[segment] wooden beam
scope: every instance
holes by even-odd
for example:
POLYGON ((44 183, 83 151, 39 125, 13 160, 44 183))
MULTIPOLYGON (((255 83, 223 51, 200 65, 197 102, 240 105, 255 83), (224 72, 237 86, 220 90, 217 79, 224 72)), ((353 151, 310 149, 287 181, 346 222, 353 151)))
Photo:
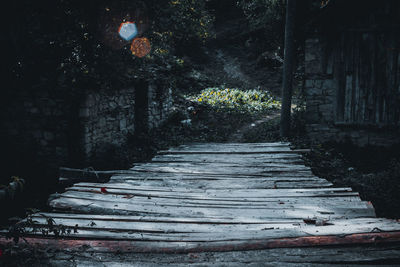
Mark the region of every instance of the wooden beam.
MULTIPOLYGON (((143 242, 120 240, 96 240, 74 239, 53 239, 47 238, 25 237, 24 240, 33 247, 38 248, 52 248, 60 250, 78 251, 95 252, 104 252, 147 253, 187 253, 210 252, 222 252, 248 250, 258 250, 276 248, 285 248, 304 247, 323 246, 365 244, 374 244, 400 242, 400 232, 365 233, 345 235, 325 236, 310 236, 294 238, 285 238, 258 240, 254 240, 223 242, 150 242, 152 241, 143 242)), ((5 246, 15 245, 12 240, 0 237, 0 245, 5 246)))
POLYGON ((296 12, 296 0, 287 0, 286 14, 285 35, 284 57, 283 76, 282 101, 281 114, 281 118, 280 133, 282 137, 288 137, 290 133, 290 127, 291 105, 292 91, 293 75, 293 71, 295 63, 295 48, 294 35, 296 12))

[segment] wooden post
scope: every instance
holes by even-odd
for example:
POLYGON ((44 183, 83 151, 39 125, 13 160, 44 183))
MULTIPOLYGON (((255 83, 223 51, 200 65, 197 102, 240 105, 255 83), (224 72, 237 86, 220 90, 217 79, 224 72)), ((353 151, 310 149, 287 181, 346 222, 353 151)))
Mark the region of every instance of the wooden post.
POLYGON ((287 0, 286 14, 285 33, 284 61, 283 74, 282 102, 281 113, 281 120, 280 131, 281 137, 288 137, 290 132, 291 101, 292 95, 292 91, 293 71, 295 60, 295 53, 294 34, 295 22, 296 4, 296 0, 287 0))

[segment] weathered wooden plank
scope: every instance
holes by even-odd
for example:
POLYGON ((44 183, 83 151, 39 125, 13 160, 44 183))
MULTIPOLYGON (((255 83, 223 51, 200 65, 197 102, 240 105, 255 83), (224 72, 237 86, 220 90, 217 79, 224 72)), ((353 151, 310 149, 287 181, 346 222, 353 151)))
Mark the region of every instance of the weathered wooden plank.
POLYGON ((282 172, 268 173, 248 175, 246 174, 240 174, 232 175, 220 173, 219 174, 211 173, 190 173, 168 172, 150 172, 136 171, 132 171, 132 174, 115 175, 110 178, 111 180, 117 177, 125 177, 131 179, 159 180, 160 179, 185 179, 189 180, 206 179, 210 179, 214 180, 219 179, 270 179, 268 178, 276 179, 307 178, 318 178, 308 171, 286 172, 282 172))
POLYGON ((153 158, 152 162, 201 162, 224 163, 249 164, 250 163, 256 164, 257 163, 271 163, 292 164, 293 162, 298 163, 303 162, 300 154, 261 154, 253 155, 249 154, 247 155, 229 154, 221 156, 222 155, 214 154, 207 155, 201 154, 187 154, 183 155, 175 154, 166 154, 164 155, 157 155, 153 158))
POLYGON ((263 170, 261 169, 246 169, 246 170, 239 168, 235 169, 231 168, 221 169, 207 169, 199 167, 199 168, 172 167, 165 166, 167 167, 148 167, 144 168, 136 167, 130 169, 139 172, 152 173, 156 172, 161 173, 171 173, 194 174, 219 175, 230 176, 257 176, 261 177, 270 175, 274 175, 276 173, 284 173, 288 176, 296 174, 296 173, 304 175, 312 176, 311 170, 300 167, 298 168, 271 168, 263 170))
MULTIPOLYGON (((163 234, 160 236, 168 236, 171 234, 177 236, 181 235, 189 238, 199 236, 197 233, 203 233, 207 236, 215 236, 215 233, 227 238, 234 237, 230 232, 241 233, 236 236, 239 238, 245 237, 247 232, 253 232, 250 236, 255 233, 267 231, 267 235, 263 236, 269 238, 277 235, 282 236, 271 230, 287 230, 291 233, 287 237, 293 236, 297 237, 305 234, 312 234, 321 232, 325 235, 334 235, 358 232, 374 232, 377 228, 386 231, 400 230, 400 223, 394 224, 391 220, 371 218, 365 219, 341 220, 334 220, 330 221, 325 225, 317 226, 307 224, 303 222, 282 224, 271 222, 267 224, 209 224, 187 223, 145 222, 138 222, 126 223, 126 221, 109 221, 90 219, 62 218, 53 218, 53 226, 62 226, 77 230, 79 235, 80 230, 100 231, 133 234, 148 233, 153 234, 163 234), (363 227, 359 225, 368 225, 363 227)), ((42 217, 36 216, 34 219, 35 224, 28 226, 32 228, 47 228, 48 224, 47 217, 42 217)))
POLYGON ((210 151, 202 150, 197 151, 195 150, 188 150, 178 151, 180 150, 174 151, 159 151, 158 153, 159 155, 170 154, 274 154, 281 153, 290 154, 292 153, 297 154, 308 153, 311 151, 308 149, 286 150, 274 150, 270 149, 272 150, 264 150, 256 151, 252 150, 246 151, 238 151, 240 150, 234 151, 226 151, 220 150, 222 151, 218 151, 208 150, 210 151))
POLYGON ((320 207, 343 207, 341 208, 347 207, 370 208, 371 205, 357 197, 351 197, 321 198, 310 198, 305 201, 301 201, 300 199, 292 198, 268 198, 258 201, 235 201, 216 199, 218 200, 206 199, 185 199, 163 198, 150 198, 141 196, 125 195, 117 195, 109 196, 111 195, 72 191, 68 191, 61 196, 64 197, 68 197, 89 199, 115 202, 120 203, 131 203, 132 205, 139 204, 166 206, 170 205, 174 206, 181 205, 182 207, 189 206, 194 206, 199 207, 203 206, 216 207, 237 207, 253 209, 258 208, 275 208, 279 209, 292 208, 300 208, 304 206, 310 207, 313 206, 317 209, 320 207))
POLYGON ((191 197, 206 198, 233 198, 252 199, 256 198, 287 197, 318 197, 351 196, 358 196, 358 193, 352 192, 351 188, 320 188, 298 189, 206 189, 196 189, 178 188, 158 187, 160 188, 153 187, 139 186, 126 188, 123 186, 116 188, 112 188, 112 186, 107 187, 108 184, 79 183, 67 189, 71 191, 86 191, 97 193, 101 193, 101 188, 105 187, 110 194, 129 194, 149 196, 191 197))
POLYGON ((285 142, 261 143, 215 143, 211 142, 209 143, 190 143, 171 148, 170 150, 185 149, 190 149, 194 148, 199 149, 218 148, 246 148, 244 149, 253 148, 266 147, 270 148, 283 147, 289 148, 290 144, 291 143, 285 142))
POLYGON ((161 154, 155 155, 155 159, 162 158, 175 158, 188 157, 189 159, 194 158, 194 159, 199 158, 206 157, 215 158, 219 158, 223 157, 224 158, 239 159, 243 158, 248 159, 262 160, 263 159, 298 159, 302 157, 302 155, 301 154, 289 153, 276 153, 278 154, 271 153, 261 154, 263 153, 251 155, 252 154, 242 154, 244 155, 236 154, 229 154, 221 156, 222 155, 214 154, 209 155, 197 154, 172 154, 174 153, 168 154, 159 155, 161 154))
POLYGON ((230 168, 255 169, 260 169, 265 170, 279 168, 285 169, 289 168, 309 170, 310 168, 301 164, 291 164, 287 162, 283 163, 262 163, 242 162, 244 163, 228 162, 217 163, 211 162, 150 162, 148 163, 140 163, 136 164, 132 169, 138 168, 155 167, 174 167, 197 168, 201 167, 202 168, 218 168, 223 169, 230 168))
POLYGON ((194 189, 236 189, 279 189, 302 188, 320 188, 333 186, 331 185, 333 184, 323 179, 319 180, 307 179, 282 179, 278 180, 258 179, 260 180, 252 179, 203 179, 193 180, 170 179, 148 180, 135 180, 123 178, 119 179, 114 178, 108 183, 113 187, 115 183, 125 184, 124 188, 140 186, 155 187, 191 188, 194 189))
MULTIPOLYGON (((281 194, 269 194, 264 195, 238 194, 233 195, 228 192, 222 195, 218 194, 204 193, 197 192, 199 193, 168 192, 156 191, 146 191, 130 189, 109 189, 105 188, 110 196, 115 195, 128 195, 148 197, 173 198, 178 199, 208 199, 217 200, 248 201, 260 201, 264 199, 277 198, 297 198, 301 199, 306 198, 322 197, 326 198, 339 197, 356 197, 360 195, 355 192, 308 192, 301 193, 291 192, 293 193, 288 192, 281 194)), ((69 191, 88 192, 99 194, 102 193, 101 188, 77 187, 72 187, 67 190, 69 191)), ((291 189, 273 189, 276 190, 293 190, 291 189)), ((253 190, 261 190, 259 189, 250 189, 253 190)), ((268 189, 262 189, 265 190, 270 190, 268 189)))
POLYGON ((249 183, 254 182, 256 183, 261 182, 313 182, 317 183, 321 182, 329 182, 325 179, 312 176, 293 176, 283 176, 249 177, 238 178, 235 176, 231 177, 227 177, 218 175, 187 175, 165 174, 166 175, 158 174, 154 175, 141 173, 143 175, 117 175, 110 178, 110 183, 119 182, 121 181, 125 183, 137 182, 156 181, 180 181, 185 182, 205 181, 216 182, 220 181, 222 182, 226 181, 232 184, 237 184, 249 182, 249 183))
MULTIPOLYGON (((398 233, 394 233, 386 233, 358 234, 341 237, 309 237, 290 239, 269 240, 264 242, 244 243, 234 242, 230 245, 215 243, 213 247, 207 247, 203 244, 183 243, 167 243, 165 247, 157 242, 108 241, 94 240, 52 240, 44 238, 26 238, 27 242, 38 249, 45 249, 51 247, 58 251, 61 255, 50 254, 51 264, 45 263, 39 266, 52 266, 62 260, 63 266, 71 266, 71 261, 77 264, 107 266, 131 266, 137 262, 137 266, 176 266, 180 264, 184 266, 232 266, 231 263, 240 263, 234 266, 276 266, 280 265, 287 266, 332 266, 375 266, 380 263, 386 266, 398 266, 400 251, 399 246, 395 243, 398 238, 398 233), (79 256, 78 260, 72 256, 79 256), (110 264, 117 261, 115 265, 110 264)), ((13 242, 2 238, 0 243, 5 244, 13 242)))
POLYGON ((82 256, 80 252, 62 251, 50 255, 36 264, 39 266, 69 266, 73 262, 79 266, 133 266, 201 266, 294 266, 299 267, 335 266, 375 266, 382 263, 386 266, 398 266, 400 263, 400 249, 399 245, 393 244, 384 244, 386 245, 372 244, 374 245, 354 246, 347 246, 345 248, 339 246, 321 247, 283 248, 226 252, 186 253, 176 254, 154 253, 120 253, 117 255, 113 253, 86 253, 82 256))
POLYGON ((241 183, 241 181, 252 182, 259 182, 263 181, 268 182, 299 182, 303 181, 314 182, 327 182, 327 179, 319 178, 315 176, 272 176, 258 177, 250 176, 239 178, 235 176, 230 177, 218 175, 201 175, 193 174, 183 175, 171 173, 158 173, 152 174, 142 172, 137 175, 115 175, 110 178, 110 183, 113 183, 115 181, 122 181, 126 180, 126 182, 131 181, 155 181, 159 180, 166 181, 174 181, 172 180, 181 181, 197 181, 201 180, 208 181, 228 181, 233 184, 237 183, 241 183))
POLYGON ((272 218, 311 218, 315 217, 324 218, 347 218, 370 217, 375 216, 373 209, 362 208, 318 207, 305 205, 301 208, 275 209, 261 208, 251 209, 247 207, 242 207, 238 206, 232 207, 228 206, 224 207, 215 207, 195 205, 190 206, 156 205, 134 203, 125 203, 106 200, 95 199, 91 198, 85 199, 81 197, 77 198, 67 196, 50 201, 50 206, 57 209, 77 211, 85 213, 117 214, 126 215, 141 215, 149 214, 165 216, 177 216, 200 217, 204 216, 213 217, 230 217, 240 215, 251 217, 272 218))
MULTIPOLYGON (((284 225, 280 223, 275 223, 271 222, 264 224, 246 224, 242 223, 230 224, 219 224, 179 223, 181 224, 164 222, 134 222, 128 223, 125 221, 120 221, 116 220, 112 221, 97 220, 88 218, 89 219, 67 218, 56 218, 52 218, 53 226, 62 226, 76 229, 89 230, 131 232, 139 233, 143 232, 154 233, 163 233, 167 234, 172 233, 205 233, 231 231, 245 231, 249 230, 254 231, 260 231, 276 229, 300 229, 308 225, 301 221, 295 223, 291 222, 284 225)), ((47 228, 48 226, 48 218, 36 216, 34 219, 34 223, 28 227, 47 228)), ((363 221, 363 223, 375 223, 370 221, 363 221)), ((328 223, 336 223, 333 221, 328 223)))
POLYGON ((32 216, 33 219, 42 217, 66 219, 77 219, 75 220, 85 219, 83 220, 89 219, 103 221, 115 221, 131 223, 134 222, 156 222, 186 224, 186 223, 199 224, 269 224, 298 224, 304 221, 301 219, 266 219, 247 217, 242 216, 228 217, 218 217, 220 218, 206 217, 206 216, 197 218, 181 217, 143 216, 115 215, 111 215, 103 214, 104 215, 96 214, 70 213, 57 213, 41 212, 33 215, 32 216))
POLYGON ((279 164, 275 163, 265 164, 247 164, 223 163, 219 163, 183 162, 174 162, 160 163, 153 162, 149 163, 136 164, 131 170, 159 170, 164 171, 173 168, 175 173, 179 169, 186 171, 196 171, 198 172, 206 170, 209 172, 211 170, 216 173, 229 171, 227 174, 238 172, 239 173, 247 172, 252 173, 267 172, 302 171, 311 171, 310 167, 302 165, 296 164, 279 164))
POLYGON ((118 179, 114 178, 111 183, 126 183, 132 186, 153 186, 158 187, 162 186, 171 187, 179 187, 207 189, 223 189, 221 188, 230 189, 279 189, 283 188, 287 189, 292 188, 312 188, 331 187, 333 184, 325 180, 309 180, 305 179, 291 180, 283 180, 279 181, 259 179, 260 180, 250 179, 217 179, 219 180, 211 179, 186 180, 176 179, 140 180, 124 179, 126 178, 118 179))
POLYGON ((123 181, 125 183, 129 183, 159 181, 180 181, 184 182, 209 181, 226 181, 233 184, 241 183, 241 181, 256 182, 264 181, 267 182, 302 182, 300 181, 309 182, 326 182, 327 180, 313 176, 268 176, 262 177, 246 176, 239 178, 235 176, 208 175, 187 174, 165 173, 142 173, 142 172, 137 175, 115 175, 110 178, 110 183, 123 181))
MULTIPOLYGON (((164 231, 157 232, 157 229, 153 229, 149 226, 150 231, 143 231, 137 232, 133 225, 132 229, 94 229, 90 226, 76 226, 72 224, 65 226, 74 227, 78 231, 73 231, 69 234, 65 233, 64 237, 69 237, 110 240, 154 241, 161 242, 206 242, 212 244, 218 242, 231 242, 240 241, 253 242, 272 239, 287 238, 295 238, 311 236, 338 236, 367 233, 375 233, 380 228, 380 233, 397 231, 400 235, 400 228, 399 223, 394 223, 390 221, 387 223, 382 221, 376 222, 372 221, 367 223, 360 224, 352 220, 346 220, 342 221, 334 221, 333 225, 318 226, 312 225, 304 225, 293 227, 288 224, 282 227, 275 225, 276 227, 265 224, 266 228, 259 228, 265 225, 214 225, 217 229, 212 232, 208 232, 205 227, 205 231, 197 232, 176 232, 172 229, 168 229, 164 231), (248 227, 253 229, 246 229, 248 227)), ((42 235, 41 232, 37 232, 30 226, 25 229, 33 235, 42 235)), ((49 235, 54 235, 50 232, 49 235)))

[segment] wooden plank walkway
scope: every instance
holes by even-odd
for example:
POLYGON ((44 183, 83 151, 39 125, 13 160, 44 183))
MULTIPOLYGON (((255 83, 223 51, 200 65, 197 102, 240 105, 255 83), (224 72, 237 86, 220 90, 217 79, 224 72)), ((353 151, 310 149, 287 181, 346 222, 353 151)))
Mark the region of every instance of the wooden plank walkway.
POLYGON ((165 253, 221 251, 231 251, 328 245, 387 243, 400 241, 400 223, 395 220, 377 218, 371 203, 361 200, 358 193, 349 188, 336 188, 327 180, 317 177, 303 163, 301 155, 305 150, 291 150, 288 143, 216 144, 193 144, 162 151, 148 163, 138 164, 125 173, 113 175, 108 183, 76 183, 48 202, 53 212, 40 212, 25 221, 25 234, 27 242, 40 246, 51 246, 61 248, 88 247, 95 252, 140 252, 165 253))

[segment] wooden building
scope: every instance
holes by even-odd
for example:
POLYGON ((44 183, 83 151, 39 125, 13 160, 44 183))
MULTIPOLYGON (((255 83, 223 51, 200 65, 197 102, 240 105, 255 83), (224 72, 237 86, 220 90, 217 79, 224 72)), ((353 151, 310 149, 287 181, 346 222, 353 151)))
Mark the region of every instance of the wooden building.
POLYGON ((364 1, 354 0, 350 1, 336 0, 331 0, 319 11, 319 15, 312 22, 312 31, 308 33, 305 44, 305 79, 307 130, 312 139, 318 141, 332 140, 342 142, 347 140, 359 145, 379 145, 386 146, 399 143, 400 139, 400 31, 400 1, 393 0, 375 1, 364 1))

